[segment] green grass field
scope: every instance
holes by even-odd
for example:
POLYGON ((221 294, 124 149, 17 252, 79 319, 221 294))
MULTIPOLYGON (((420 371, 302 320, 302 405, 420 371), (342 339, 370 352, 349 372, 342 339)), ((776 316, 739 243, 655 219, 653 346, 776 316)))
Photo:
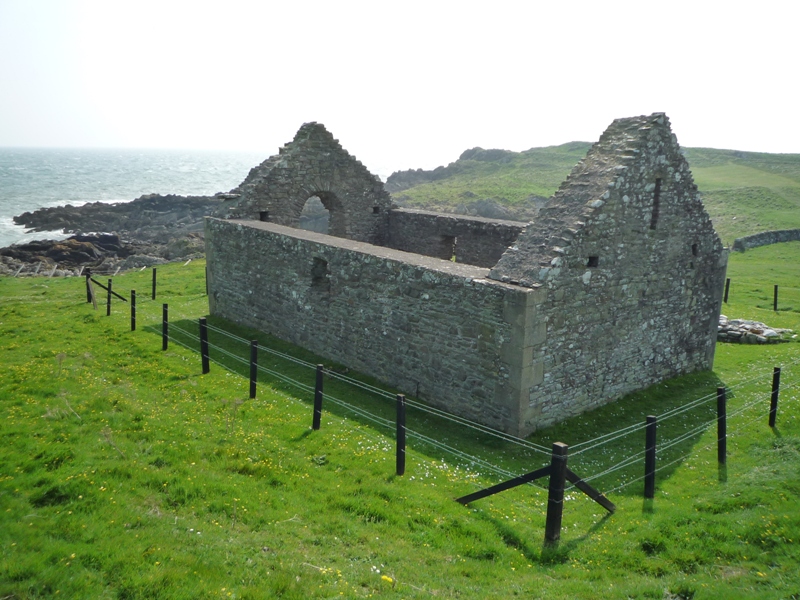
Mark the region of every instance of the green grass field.
MULTIPOLYGON (((130 331, 128 306, 116 301, 110 317, 86 303, 83 279, 0 279, 0 399, 2 411, 0 458, 0 598, 508 598, 800 598, 800 425, 798 396, 800 343, 760 346, 718 345, 715 372, 680 377, 534 435, 527 441, 547 449, 556 440, 571 445, 570 468, 591 481, 618 506, 612 515, 574 489, 567 492, 561 541, 557 547, 543 546, 547 480, 462 506, 453 499, 504 479, 501 472, 522 473, 546 465, 547 452, 505 441, 418 410, 408 409, 409 449, 405 476, 395 476, 393 430, 382 421, 393 419, 394 403, 336 379, 326 379, 326 392, 343 403, 326 402, 320 431, 311 431, 311 394, 289 382, 261 373, 257 399, 248 400, 247 364, 249 338, 295 359, 261 351, 260 365, 284 377, 312 386, 315 372, 293 359, 315 363, 321 359, 271 338, 211 318, 212 372, 202 376, 194 339, 198 318, 207 313, 203 262, 159 267, 159 299, 145 302, 151 272, 132 272, 113 279, 116 291, 140 290, 137 331, 130 331), (642 500, 642 459, 620 468, 620 461, 644 449, 641 429, 598 446, 589 441, 643 421, 647 414, 674 415, 660 420, 658 489, 652 503, 642 500), (722 383, 731 389, 727 469, 717 467, 714 391, 722 383), (771 370, 784 364, 777 429, 767 427, 771 370), (166 353, 161 351, 161 302, 169 303, 172 341, 166 353), (706 396, 691 410, 680 408, 706 396)), ((766 247, 730 256, 731 295, 722 312, 800 331, 799 242, 766 247), (773 284, 781 287, 779 312, 772 312, 773 284)))
MULTIPOLYGON (((800 228, 800 155, 755 153, 701 148, 684 148, 685 154, 707 209, 721 238, 726 245, 732 245, 735 238, 767 230, 800 228)), ((590 147, 588 143, 573 142, 559 146, 532 149, 518 153, 507 153, 501 161, 458 160, 448 168, 453 172, 449 176, 433 182, 424 183, 396 193, 394 197, 403 198, 410 205, 429 209, 450 208, 473 199, 491 198, 513 207, 532 195, 547 197, 552 195, 577 162, 583 158, 590 147)))

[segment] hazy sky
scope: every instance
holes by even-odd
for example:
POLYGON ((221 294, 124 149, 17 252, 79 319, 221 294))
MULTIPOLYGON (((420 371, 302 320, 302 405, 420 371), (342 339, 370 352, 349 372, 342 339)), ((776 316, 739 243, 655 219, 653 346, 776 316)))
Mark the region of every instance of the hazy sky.
POLYGON ((681 145, 800 153, 798 82, 800 2, 590 1, 451 2, 396 0, 304 2, 300 1, 0 0, 0 146, 207 148, 257 150, 269 156, 292 137, 302 122, 322 121, 344 147, 374 171, 436 166, 454 161, 463 150, 475 146, 519 150, 576 140, 595 141, 614 118, 666 111, 681 145))

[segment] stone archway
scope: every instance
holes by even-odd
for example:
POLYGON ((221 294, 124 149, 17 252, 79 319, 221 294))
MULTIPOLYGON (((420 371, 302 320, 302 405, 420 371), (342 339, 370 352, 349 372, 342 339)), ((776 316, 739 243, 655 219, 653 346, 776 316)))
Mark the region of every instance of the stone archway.
POLYGON ((298 200, 292 204, 292 210, 289 216, 291 223, 285 223, 295 227, 339 237, 348 237, 348 215, 337 195, 328 191, 315 191, 303 198, 304 194, 300 195, 298 200), (313 227, 303 225, 314 221, 321 222, 325 217, 326 225, 324 231, 313 227))
POLYGON ((308 198, 301 211, 298 223, 298 228, 318 233, 329 234, 330 211, 324 205, 319 197, 315 195, 308 198))

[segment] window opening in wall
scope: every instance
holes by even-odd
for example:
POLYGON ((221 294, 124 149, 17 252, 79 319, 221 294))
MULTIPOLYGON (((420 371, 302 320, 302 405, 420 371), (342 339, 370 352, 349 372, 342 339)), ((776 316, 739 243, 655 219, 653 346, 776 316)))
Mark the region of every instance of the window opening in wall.
POLYGON ((268 222, 269 220, 269 212, 270 211, 266 210, 264 211, 260 211, 259 214, 259 220, 263 222, 268 222))
POLYGON ((654 197, 653 202, 653 207, 650 225, 650 230, 655 230, 659 216, 659 208, 660 200, 661 182, 662 182, 661 178, 657 178, 655 181, 654 197))
POLYGON ((331 276, 329 266, 327 261, 316 256, 313 260, 311 272, 311 288, 317 291, 329 292, 331 287, 331 276))
POLYGON ((380 207, 378 206, 373 206, 372 211, 373 214, 379 214, 380 212, 380 207))
POLYGON ((442 247, 441 258, 452 261, 452 262, 456 262, 456 252, 457 236, 442 235, 442 247))
POLYGON ((587 262, 587 267, 597 267, 599 264, 599 257, 597 256, 589 256, 587 262))
POLYGON ((698 246, 695 242, 693 245, 692 243, 692 255, 696 257, 698 254, 698 246))
POLYGON ((306 202, 299 217, 298 228, 319 233, 329 234, 330 212, 326 209, 321 200, 318 196, 312 196, 306 202))

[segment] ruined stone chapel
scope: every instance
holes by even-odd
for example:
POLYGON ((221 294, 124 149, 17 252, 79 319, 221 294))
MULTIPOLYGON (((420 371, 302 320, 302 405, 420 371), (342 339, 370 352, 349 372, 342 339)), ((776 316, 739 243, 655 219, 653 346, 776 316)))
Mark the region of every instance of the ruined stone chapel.
POLYGON ((253 170, 219 217, 206 219, 206 235, 210 313, 276 335, 448 411, 520 437, 673 376, 712 368, 727 254, 713 228, 665 114, 614 120, 530 224, 395 208, 381 182, 343 148, 320 123, 304 123, 291 143, 253 170), (330 215, 327 235, 297 228, 303 207, 311 197, 318 197, 330 215))

